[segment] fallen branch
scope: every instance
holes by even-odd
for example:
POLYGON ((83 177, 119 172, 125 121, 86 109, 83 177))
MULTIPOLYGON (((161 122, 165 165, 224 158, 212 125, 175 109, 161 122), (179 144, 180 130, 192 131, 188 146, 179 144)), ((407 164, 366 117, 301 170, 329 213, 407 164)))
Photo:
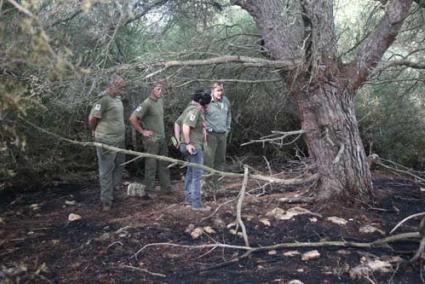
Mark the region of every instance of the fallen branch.
POLYGON ((285 132, 277 131, 272 131, 272 134, 259 138, 261 139, 254 140, 241 144, 241 146, 244 146, 256 143, 262 143, 264 148, 265 143, 269 142, 270 143, 276 144, 279 146, 289 145, 293 143, 300 138, 302 134, 306 133, 306 131, 304 130, 298 130, 294 131, 285 132), (283 144, 283 140, 288 137, 295 135, 297 136, 294 139, 289 142, 283 144), (281 142, 276 142, 276 141, 280 141, 281 142))
POLYGON ((398 227, 399 227, 404 223, 409 220, 416 217, 423 216, 425 215, 425 212, 420 212, 422 213, 417 213, 409 216, 405 218, 396 225, 390 232, 391 235, 398 227))
MULTIPOLYGON (((382 162, 384 160, 378 157, 377 158, 375 157, 372 162, 384 168, 397 173, 407 175, 414 178, 419 181, 423 183, 425 183, 425 179, 415 174, 408 170, 403 170, 399 169, 386 165, 382 162)), ((396 163, 391 162, 394 164, 396 163)))
MULTIPOLYGON (((152 154, 123 149, 116 147, 97 142, 83 142, 77 141, 63 137, 59 135, 46 130, 20 117, 20 120, 41 132, 58 139, 75 145, 79 145, 83 147, 97 147, 120 153, 122 153, 142 158, 153 158, 159 160, 186 166, 196 167, 220 176, 227 177, 243 178, 245 174, 242 174, 227 172, 217 170, 200 164, 190 163, 186 161, 175 159, 165 156, 156 155, 152 154)), ((267 176, 257 174, 249 175, 249 177, 255 179, 271 183, 286 185, 298 185, 306 183, 317 180, 320 177, 317 173, 305 178, 301 178, 283 179, 267 176)))
POLYGON ((165 278, 166 276, 165 274, 157 273, 152 272, 146 269, 144 269, 128 265, 121 265, 117 267, 112 267, 115 269, 128 269, 141 272, 151 274, 149 275, 165 278))
POLYGON ((242 205, 245 194, 246 188, 248 181, 248 168, 246 167, 244 167, 244 177, 240 194, 237 204, 237 221, 241 228, 246 247, 250 247, 247 234, 246 232, 246 228, 242 220, 241 215, 242 205))
MULTIPOLYGON (((367 248, 373 248, 385 246, 390 243, 412 239, 417 239, 421 237, 419 232, 407 232, 379 239, 372 242, 362 242, 340 241, 303 242, 283 243, 274 245, 258 247, 254 247, 231 245, 219 243, 192 246, 190 245, 183 245, 171 243, 154 243, 145 245, 132 256, 136 258, 147 248, 155 246, 168 246, 192 249, 217 248, 224 248, 242 250, 246 251, 244 255, 241 256, 224 263, 225 264, 233 263, 253 253, 288 248, 297 248, 338 247, 367 248)), ((217 268, 223 266, 223 264, 213 265, 213 268, 217 268)))

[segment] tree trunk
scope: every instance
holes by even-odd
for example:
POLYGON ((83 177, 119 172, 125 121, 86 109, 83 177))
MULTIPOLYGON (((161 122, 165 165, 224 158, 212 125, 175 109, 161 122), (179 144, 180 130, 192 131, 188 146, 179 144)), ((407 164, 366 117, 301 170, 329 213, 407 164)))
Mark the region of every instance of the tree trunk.
POLYGON ((372 197, 372 188, 371 175, 366 155, 361 139, 355 114, 354 95, 340 83, 322 81, 310 84, 310 88, 297 92, 296 98, 302 123, 302 128, 307 131, 305 138, 311 158, 316 162, 317 169, 321 177, 317 193, 318 200, 339 199, 354 201, 354 199, 369 203, 372 197))
POLYGON ((242 7, 252 16, 265 42, 265 46, 271 57, 277 60, 303 58, 303 64, 295 71, 281 72, 282 78, 296 98, 303 130, 307 131, 305 138, 311 157, 316 163, 320 178, 317 196, 319 200, 339 199, 343 198, 368 202, 373 198, 372 191, 371 174, 361 139, 355 114, 354 99, 355 92, 367 78, 369 72, 374 69, 385 52, 394 41, 408 15, 413 0, 392 0, 386 4, 384 13, 378 25, 363 41, 357 49, 356 58, 350 63, 343 65, 337 62, 337 39, 335 31, 332 0, 299 1, 281 0, 232 0, 231 2, 242 7))

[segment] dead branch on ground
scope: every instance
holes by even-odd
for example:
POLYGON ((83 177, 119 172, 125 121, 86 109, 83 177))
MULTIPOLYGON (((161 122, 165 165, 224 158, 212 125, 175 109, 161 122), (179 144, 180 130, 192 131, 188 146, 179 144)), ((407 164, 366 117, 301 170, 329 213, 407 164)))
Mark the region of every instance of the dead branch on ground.
POLYGON ((242 205, 248 181, 248 174, 249 172, 247 167, 244 167, 244 176, 242 186, 237 204, 237 222, 240 226, 241 227, 244 240, 247 247, 250 247, 247 234, 246 232, 246 228, 243 222, 241 217, 242 205))
POLYGON ((425 179, 413 173, 413 170, 403 166, 391 161, 380 158, 378 155, 374 154, 368 157, 369 160, 371 164, 376 164, 390 171, 394 172, 398 174, 406 175, 410 177, 413 177, 415 180, 425 184, 425 179), (385 162, 392 164, 395 167, 387 165, 386 165, 385 162), (399 169, 396 167, 401 167, 404 169, 399 169))
POLYGON ((334 241, 306 242, 281 243, 275 245, 256 247, 242 246, 219 243, 200 245, 183 245, 172 243, 153 243, 145 245, 132 256, 137 259, 139 255, 149 247, 160 246, 167 246, 191 249, 218 248, 226 248, 246 251, 243 255, 226 262, 211 266, 202 270, 209 270, 221 267, 225 265, 237 262, 253 253, 268 251, 272 250, 289 248, 336 247, 346 247, 367 249, 386 246, 390 243, 409 240, 412 239, 417 239, 421 237, 419 232, 408 232, 382 238, 371 242, 334 241))

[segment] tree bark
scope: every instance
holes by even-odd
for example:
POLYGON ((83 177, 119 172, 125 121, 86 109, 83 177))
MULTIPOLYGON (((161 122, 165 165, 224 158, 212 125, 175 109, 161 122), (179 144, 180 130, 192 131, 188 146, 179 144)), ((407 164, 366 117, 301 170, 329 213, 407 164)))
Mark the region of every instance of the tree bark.
POLYGON ((302 123, 302 129, 306 131, 305 140, 309 150, 310 157, 315 161, 320 178, 316 196, 318 200, 340 199, 348 201, 358 200, 369 202, 373 196, 371 175, 359 131, 355 113, 354 96, 349 89, 334 83, 322 81, 316 83, 304 91, 300 91, 295 95, 302 123))

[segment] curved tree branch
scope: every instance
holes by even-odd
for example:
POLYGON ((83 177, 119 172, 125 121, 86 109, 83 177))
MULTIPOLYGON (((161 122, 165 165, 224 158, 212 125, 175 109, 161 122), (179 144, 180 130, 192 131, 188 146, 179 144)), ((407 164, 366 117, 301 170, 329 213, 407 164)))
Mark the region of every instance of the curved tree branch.
POLYGON ((411 0, 392 0, 386 7, 385 13, 377 27, 363 42, 358 49, 356 58, 349 64, 352 68, 353 72, 351 75, 352 81, 351 86, 353 90, 358 89, 362 83, 366 80, 371 70, 374 69, 390 45, 395 41, 396 37, 399 32, 402 25, 408 14, 413 1, 411 0))

